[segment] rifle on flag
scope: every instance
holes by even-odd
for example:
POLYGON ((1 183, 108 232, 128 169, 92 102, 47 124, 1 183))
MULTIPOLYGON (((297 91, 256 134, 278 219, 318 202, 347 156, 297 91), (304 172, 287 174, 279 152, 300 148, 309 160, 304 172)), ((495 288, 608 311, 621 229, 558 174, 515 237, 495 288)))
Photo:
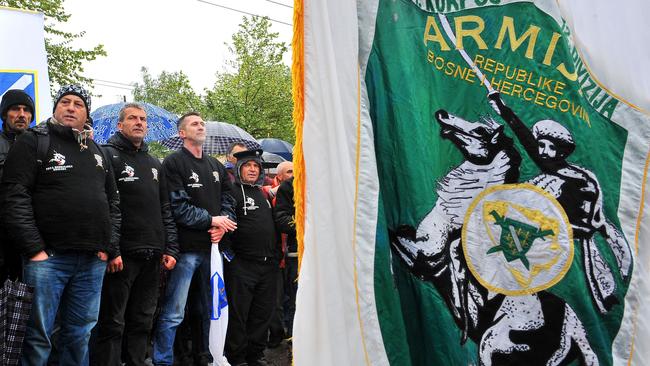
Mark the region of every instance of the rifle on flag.
MULTIPOLYGON (((456 47, 461 56, 474 72, 488 90, 488 94, 493 94, 496 90, 492 87, 490 82, 482 72, 476 65, 464 49, 459 49, 456 47)), ((438 17, 445 32, 453 44, 457 46, 457 40, 455 35, 452 30, 447 18, 445 14, 439 13, 438 17)))

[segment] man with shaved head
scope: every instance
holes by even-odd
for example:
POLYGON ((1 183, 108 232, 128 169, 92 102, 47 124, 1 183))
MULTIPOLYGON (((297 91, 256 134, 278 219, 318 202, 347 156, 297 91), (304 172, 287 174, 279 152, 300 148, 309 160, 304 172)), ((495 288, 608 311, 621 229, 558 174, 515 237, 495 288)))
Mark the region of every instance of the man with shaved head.
MULTIPOLYGON (((268 348, 276 348, 291 330, 284 330, 287 326, 287 319, 285 307, 286 290, 291 288, 286 286, 286 268, 287 261, 286 257, 287 251, 287 233, 281 233, 281 239, 283 258, 280 264, 281 271, 278 277, 278 285, 276 311, 273 315, 269 329, 269 333, 268 348)), ((271 200, 274 207, 276 206, 276 198, 278 190, 281 184, 293 177, 293 163, 289 161, 283 161, 276 167, 277 173, 274 179, 274 187, 266 186, 264 187, 271 200)))

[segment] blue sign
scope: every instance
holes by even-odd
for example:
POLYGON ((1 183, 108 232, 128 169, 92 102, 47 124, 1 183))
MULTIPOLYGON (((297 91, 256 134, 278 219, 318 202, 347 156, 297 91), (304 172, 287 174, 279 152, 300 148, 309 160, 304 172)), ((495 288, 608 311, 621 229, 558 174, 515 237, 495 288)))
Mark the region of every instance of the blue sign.
POLYGON ((211 279, 211 296, 212 302, 211 313, 210 315, 212 320, 218 320, 221 316, 221 310, 228 305, 226 293, 225 284, 219 272, 215 272, 211 279))
POLYGON ((9 89, 19 89, 24 91, 31 97, 34 102, 35 108, 38 108, 38 102, 36 92, 36 71, 4 71, 0 70, 0 96, 4 95, 9 89))

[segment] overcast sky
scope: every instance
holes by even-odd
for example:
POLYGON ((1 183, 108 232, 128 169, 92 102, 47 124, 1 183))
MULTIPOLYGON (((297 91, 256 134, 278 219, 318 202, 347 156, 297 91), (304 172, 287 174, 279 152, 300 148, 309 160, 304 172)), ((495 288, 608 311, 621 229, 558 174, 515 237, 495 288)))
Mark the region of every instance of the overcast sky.
MULTIPOLYGON (((74 31, 86 31, 85 37, 74 44, 86 48, 101 43, 109 55, 86 64, 84 75, 96 79, 94 93, 103 95, 93 100, 93 109, 103 105, 118 102, 125 95, 131 101, 130 90, 126 85, 141 81, 140 67, 146 66, 154 77, 162 71, 182 71, 187 74, 195 90, 202 93, 204 88, 211 88, 215 81, 215 72, 222 71, 229 54, 225 42, 230 42, 232 34, 236 32, 244 14, 211 5, 195 0, 118 0, 106 1, 66 0, 63 5, 71 17, 63 29, 74 31)), ((272 18, 287 23, 292 23, 292 9, 275 3, 291 5, 292 0, 205 0, 212 3, 272 18)), ((271 30, 280 33, 280 41, 290 44, 293 27, 273 21, 271 30)), ((290 63, 289 51, 284 62, 290 63)))

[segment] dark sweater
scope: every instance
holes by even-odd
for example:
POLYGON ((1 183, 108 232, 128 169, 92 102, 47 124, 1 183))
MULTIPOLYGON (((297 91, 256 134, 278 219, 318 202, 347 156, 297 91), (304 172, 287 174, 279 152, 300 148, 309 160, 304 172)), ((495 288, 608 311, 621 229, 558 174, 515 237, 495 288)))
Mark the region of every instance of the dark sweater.
POLYGON ((297 252, 297 241, 295 227, 295 219, 294 190, 293 185, 294 179, 293 177, 288 180, 282 182, 277 191, 276 196, 276 201, 274 211, 275 222, 280 232, 287 234, 287 247, 289 252, 297 252))
POLYGON ((163 170, 166 176, 173 216, 177 225, 180 248, 181 252, 196 251, 209 251, 211 247, 211 242, 208 230, 211 225, 212 216, 228 215, 231 219, 236 220, 232 206, 234 201, 231 195, 232 185, 222 164, 210 156, 204 155, 199 159, 186 149, 182 149, 168 156, 163 163, 163 170))
POLYGON ((30 257, 47 248, 58 250, 105 251, 113 253, 119 239, 119 220, 118 195, 110 166, 103 158, 103 154, 94 142, 88 141, 88 147, 82 151, 70 127, 47 123, 49 134, 49 148, 42 164, 37 163, 37 138, 35 132, 27 131, 17 139, 6 160, 2 182, 5 193, 4 222, 19 251, 26 257, 30 257))
POLYGON ((227 237, 227 245, 232 248, 236 256, 253 259, 262 259, 265 257, 273 258, 279 260, 281 256, 281 249, 278 243, 272 209, 269 202, 259 186, 237 183, 234 188, 234 194, 236 202, 237 228, 232 234, 227 237))
POLYGON ((148 154, 148 146, 144 143, 138 149, 118 131, 108 141, 104 147, 110 156, 116 181, 120 194, 120 206, 122 217, 120 248, 121 254, 128 254, 140 250, 149 249, 159 252, 164 252, 173 256, 178 256, 178 247, 176 226, 172 218, 166 186, 165 176, 162 172, 162 164, 155 158, 148 154))
POLYGON ((11 148, 15 140, 17 135, 15 133, 4 130, 0 134, 0 179, 1 179, 5 161, 9 151, 11 148))

